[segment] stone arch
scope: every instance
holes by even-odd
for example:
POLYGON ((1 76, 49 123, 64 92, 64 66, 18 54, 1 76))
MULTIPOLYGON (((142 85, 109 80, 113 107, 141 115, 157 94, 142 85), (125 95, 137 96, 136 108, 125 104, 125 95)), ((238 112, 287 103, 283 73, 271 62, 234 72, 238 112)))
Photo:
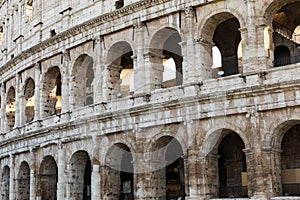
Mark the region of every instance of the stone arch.
POLYGON ((10 186, 10 169, 7 165, 5 166, 4 167, 2 171, 1 186, 1 199, 4 200, 9 200, 10 186))
POLYGON ((57 190, 58 172, 57 165, 55 159, 51 156, 48 156, 44 157, 40 165, 40 167, 38 173, 38 188, 37 192, 41 199, 44 200, 56 200, 57 196, 57 190))
POLYGON ((94 100, 94 70, 93 68, 94 62, 92 57, 86 54, 81 54, 83 55, 78 56, 75 61, 73 65, 71 79, 71 85, 72 105, 75 108, 77 108, 92 104, 93 104, 94 100))
POLYGON ((203 144, 202 144, 199 156, 201 157, 205 157, 210 153, 211 153, 213 149, 217 146, 218 146, 222 139, 224 137, 228 134, 232 132, 235 132, 242 140, 245 145, 246 150, 247 149, 250 148, 250 143, 248 139, 245 134, 241 134, 244 132, 242 130, 236 127, 234 127, 231 125, 227 126, 224 126, 224 128, 216 127, 208 131, 205 137, 203 144))
POLYGON ((13 129, 15 125, 15 121, 16 103, 16 92, 14 87, 12 85, 7 92, 6 107, 6 125, 8 129, 13 129))
POLYGON ((106 178, 107 182, 105 191, 108 192, 104 195, 106 198, 119 199, 133 199, 134 195, 133 187, 134 183, 133 184, 134 177, 133 179, 134 172, 133 161, 133 157, 132 153, 127 145, 123 143, 114 143, 108 150, 105 156, 105 165, 107 166, 106 173, 106 178))
POLYGON ((25 82, 24 87, 24 95, 22 103, 24 102, 24 106, 23 107, 24 111, 24 115, 22 123, 28 123, 34 120, 34 100, 35 84, 34 80, 32 78, 28 78, 25 82))
POLYGON ((300 169, 299 140, 300 142, 300 119, 290 119, 292 120, 287 120, 283 122, 276 126, 274 130, 273 136, 271 139, 271 144, 276 153, 274 156, 274 167, 278 174, 277 180, 279 185, 279 190, 276 192, 280 195, 289 196, 300 196, 300 193, 297 188, 300 183, 300 181, 297 177, 298 172, 300 169))
POLYGON ((91 160, 89 155, 86 151, 80 150, 73 154, 69 162, 68 167, 68 171, 69 177, 68 175, 69 182, 67 187, 69 187, 69 192, 67 195, 68 198, 81 199, 87 199, 91 198, 91 181, 92 165, 91 160))
POLYGON ((49 116, 54 114, 58 114, 61 112, 62 100, 61 95, 62 97, 62 78, 61 73, 59 67, 55 66, 54 67, 50 67, 46 73, 44 75, 42 86, 42 101, 43 115, 44 117, 49 116))
MULTIPOLYGON (((213 77, 223 76, 227 76, 237 74, 242 72, 242 67, 238 64, 240 64, 238 57, 238 51, 239 45, 242 40, 241 34, 239 30, 240 28, 245 26, 245 22, 243 18, 240 14, 235 11, 229 10, 219 10, 214 12, 207 17, 200 26, 199 38, 202 45, 206 46, 208 56, 213 60, 213 56, 212 51, 213 47, 216 47, 220 50, 222 66, 217 68, 213 69, 213 77)), ((208 63, 208 65, 213 66, 213 63, 208 63)))
POLYGON ((282 140, 286 132, 294 126, 298 124, 300 124, 300 119, 289 119, 291 120, 286 120, 280 123, 276 124, 274 124, 274 126, 270 128, 272 134, 273 131, 273 133, 271 137, 266 139, 265 142, 268 146, 269 144, 271 148, 272 147, 276 149, 281 149, 281 146, 282 140))
POLYGON ((182 37, 180 33, 177 29, 169 27, 164 27, 155 32, 150 38, 149 46, 148 47, 150 55, 150 61, 153 66, 150 70, 154 70, 155 76, 155 81, 158 86, 155 87, 157 88, 161 87, 164 88, 180 85, 182 84, 182 78, 183 74, 182 69, 182 61, 183 63, 182 50, 180 44, 182 41, 182 37))
MULTIPOLYGON (((296 38, 294 37, 294 33, 296 29, 300 24, 300 15, 299 11, 300 7, 300 0, 277 0, 268 5, 265 9, 265 13, 263 13, 264 18, 268 26, 273 27, 271 33, 273 34, 269 38, 270 47, 272 51, 271 58, 273 57, 274 67, 286 65, 300 62, 299 56, 300 52, 298 48, 298 44, 296 38), (284 46, 288 47, 289 51, 289 59, 285 60, 282 60, 283 58, 278 59, 278 50, 281 52, 288 49, 283 49, 283 45, 284 46)), ((284 52, 287 53, 287 51, 284 52)))
POLYGON ((121 98, 129 95, 134 92, 134 82, 133 84, 134 76, 134 63, 132 58, 133 54, 133 49, 131 45, 126 41, 120 41, 115 43, 109 48, 107 56, 107 73, 108 71, 107 86, 108 89, 107 94, 109 99, 121 98))
POLYGON ((157 141, 162 137, 169 137, 173 138, 177 141, 178 141, 183 150, 184 155, 185 154, 189 147, 188 141, 184 138, 184 134, 181 133, 187 132, 184 126, 177 126, 176 124, 177 131, 172 131, 174 130, 169 131, 165 131, 162 129, 164 129, 163 127, 159 127, 160 133, 157 134, 152 136, 150 141, 146 144, 145 149, 146 152, 152 152, 155 148, 156 150, 157 141), (178 134, 179 132, 180 134, 178 134))
POLYGON ((274 15, 283 7, 288 4, 292 3, 299 2, 299 0, 277 0, 273 1, 270 1, 270 3, 266 2, 262 7, 260 10, 259 16, 264 16, 265 21, 266 23, 271 25, 273 20, 274 15))
POLYGON ((30 199, 30 168, 27 162, 25 161, 23 161, 20 166, 19 171, 17 175, 16 186, 17 191, 16 194, 17 199, 28 200, 30 199))

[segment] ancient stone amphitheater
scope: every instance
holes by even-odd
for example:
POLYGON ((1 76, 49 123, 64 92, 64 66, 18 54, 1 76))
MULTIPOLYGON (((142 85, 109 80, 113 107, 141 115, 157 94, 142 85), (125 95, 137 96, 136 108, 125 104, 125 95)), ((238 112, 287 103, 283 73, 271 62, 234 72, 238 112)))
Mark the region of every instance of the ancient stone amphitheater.
POLYGON ((160 200, 236 198, 250 199, 300 199, 300 191, 300 25, 300 0, 92 0, 1 0, 0 11, 0 89, 1 93, 0 170, 0 195, 2 200, 133 200, 160 200))

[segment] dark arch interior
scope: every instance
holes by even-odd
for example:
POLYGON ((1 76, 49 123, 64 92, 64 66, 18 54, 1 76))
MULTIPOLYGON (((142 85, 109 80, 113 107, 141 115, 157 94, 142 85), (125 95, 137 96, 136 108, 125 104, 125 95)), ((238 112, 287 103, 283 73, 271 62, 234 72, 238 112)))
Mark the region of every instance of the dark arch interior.
POLYGON ((174 31, 167 39, 164 44, 163 49, 163 53, 164 59, 168 59, 171 58, 174 60, 175 64, 175 79, 164 81, 163 80, 162 86, 163 88, 170 87, 183 84, 182 83, 182 63, 183 59, 181 50, 181 46, 178 44, 182 41, 180 36, 179 33, 174 31))
POLYGON ((7 127, 12 130, 15 124, 15 114, 16 98, 15 89, 12 87, 10 87, 10 88, 7 95, 6 111, 7 123, 7 127))
POLYGON ((218 151, 219 158, 218 162, 219 174, 219 196, 222 198, 231 198, 248 197, 247 185, 243 185, 243 179, 246 174, 242 172, 246 172, 246 157, 243 151, 244 147, 245 148, 244 144, 242 140, 236 133, 232 132, 225 136, 222 140, 219 146, 218 151))
POLYGON ((39 181, 38 179, 39 186, 40 196, 42 200, 56 200, 57 198, 57 189, 58 175, 57 171, 58 171, 56 162, 55 161, 53 157, 49 156, 48 156, 44 158, 41 164, 39 171, 39 181))
POLYGON ((222 76, 227 76, 237 74, 239 73, 238 58, 237 52, 239 43, 240 43, 241 39, 241 35, 239 30, 240 26, 239 21, 234 17, 231 18, 226 20, 222 22, 217 26, 213 36, 213 41, 220 51, 222 56, 222 70, 225 74, 222 76))
POLYGON ((126 42, 118 42, 111 47, 108 53, 108 61, 109 67, 108 65, 109 76, 108 83, 107 81, 109 92, 108 90, 108 95, 110 99, 125 97, 131 94, 133 91, 130 90, 131 85, 130 81, 127 84, 126 81, 130 80, 132 75, 133 75, 134 64, 132 59, 133 53, 131 46, 126 42), (123 74, 123 70, 126 72, 131 71, 131 72, 125 75, 123 74))
POLYGON ((300 196, 300 179, 295 177, 299 177, 300 173, 300 125, 295 125, 286 132, 283 138, 281 149, 282 147, 281 163, 282 173, 282 177, 283 195, 286 196, 300 196))
POLYGON ((43 103, 44 101, 44 113, 42 113, 46 116, 57 114, 61 113, 61 106, 62 84, 61 75, 60 71, 58 67, 53 67, 49 69, 45 75, 43 86, 43 94, 44 98, 43 103))
POLYGON ((29 166, 26 162, 22 162, 18 173, 17 180, 17 199, 28 200, 29 200, 30 194, 30 170, 29 166))
POLYGON ((298 48, 299 44, 294 35, 295 30, 300 24, 300 2, 291 3, 286 5, 279 10, 274 16, 272 24, 274 32, 273 33, 273 41, 275 49, 274 50, 274 59, 273 63, 274 67, 282 66, 296 63, 300 62, 300 49, 298 48))
POLYGON ((72 198, 86 200, 91 200, 91 184, 92 166, 90 158, 87 152, 83 151, 79 151, 75 153, 74 153, 71 159, 70 164, 70 174, 69 179, 73 184, 73 188, 74 186, 71 196, 72 198))
POLYGON ((32 78, 28 79, 26 83, 24 92, 25 98, 25 104, 26 102, 25 109, 26 123, 33 121, 34 117, 34 94, 35 84, 32 78))
POLYGON ((4 200, 9 200, 9 196, 10 196, 9 194, 10 190, 9 192, 10 184, 9 186, 10 182, 10 168, 7 166, 6 165, 3 169, 2 173, 1 186, 1 199, 4 200))

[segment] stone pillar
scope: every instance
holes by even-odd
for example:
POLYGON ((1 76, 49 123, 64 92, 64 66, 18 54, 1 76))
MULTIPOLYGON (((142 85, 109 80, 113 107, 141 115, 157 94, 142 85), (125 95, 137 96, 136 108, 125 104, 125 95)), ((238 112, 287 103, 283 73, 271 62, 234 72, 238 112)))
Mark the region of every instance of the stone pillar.
POLYGON ((272 67, 273 51, 273 41, 272 36, 273 32, 269 26, 264 24, 262 25, 257 25, 256 21, 258 21, 255 10, 255 1, 251 0, 245 0, 247 7, 248 18, 247 23, 247 28, 243 27, 239 30, 241 31, 243 56, 242 61, 243 69, 243 73, 246 75, 251 74, 260 73, 271 67, 272 67))
POLYGON ((5 132, 6 130, 6 92, 5 83, 2 82, 1 87, 1 132, 5 132))
MULTIPOLYGON (((133 164, 134 170, 134 199, 139 200, 143 200, 150 199, 153 195, 149 189, 149 184, 153 183, 150 179, 149 163, 145 159, 141 158, 137 159, 136 159, 133 164)), ((151 191, 154 192, 156 191, 151 191)))
POLYGON ((95 57, 94 66, 95 77, 94 80, 94 103, 96 103, 96 104, 101 102, 104 101, 103 94, 103 87, 102 89, 103 81, 103 69, 101 65, 102 52, 101 45, 102 45, 101 38, 99 35, 95 40, 94 43, 94 59, 95 57))
POLYGON ((15 192, 16 194, 15 185, 15 169, 16 171, 15 167, 14 156, 12 155, 10 155, 10 181, 9 185, 10 183, 9 192, 9 200, 15 200, 15 192))
POLYGON ((36 198, 36 180, 35 173, 35 169, 31 169, 30 172, 30 200, 35 200, 36 198))
POLYGON ((100 175, 101 185, 100 183, 101 191, 101 199, 110 200, 114 200, 119 198, 120 190, 120 172, 108 166, 101 166, 100 169, 100 175))
POLYGON ((15 123, 14 127, 20 126, 22 121, 22 116, 23 102, 22 89, 21 78, 21 74, 17 74, 16 77, 16 81, 15 79, 16 84, 15 91, 16 92, 15 97, 16 104, 15 109, 15 123))
POLYGON ((186 40, 181 43, 183 60, 182 66, 183 80, 183 85, 187 85, 195 83, 199 83, 200 81, 205 80, 211 78, 212 74, 212 69, 211 71, 212 63, 212 44, 200 38, 194 39, 196 34, 195 35, 196 30, 195 29, 198 25, 195 24, 194 7, 188 7, 184 9, 185 16, 184 25, 184 31, 186 35, 186 40))
POLYGON ((57 200, 64 200, 65 198, 65 193, 67 181, 66 183, 65 165, 65 150, 62 148, 61 147, 58 151, 58 159, 57 163, 58 173, 57 192, 57 200))
POLYGON ((160 54, 153 52, 148 52, 144 54, 144 61, 145 65, 144 72, 145 73, 144 82, 143 92, 146 93, 151 93, 152 90, 161 88, 162 81, 163 79, 162 75, 163 71, 163 68, 162 59, 165 57, 161 54, 160 54))
POLYGON ((204 200, 218 197, 219 182, 218 173, 218 157, 219 156, 210 154, 205 157, 198 159, 195 154, 195 156, 189 156, 189 169, 190 177, 189 175, 190 183, 190 195, 188 199, 194 200, 195 199, 200 199, 204 200))
POLYGON ((101 180, 100 173, 100 166, 98 165, 93 165, 93 169, 91 177, 91 190, 92 200, 96 200, 101 199, 101 195, 100 190, 101 192, 100 184, 101 180))
POLYGON ((36 198, 36 174, 35 163, 36 161, 35 154, 34 150, 31 150, 30 155, 30 164, 29 162, 30 168, 30 193, 29 197, 30 195, 30 200, 35 200, 36 198))
POLYGON ((261 149, 245 150, 247 161, 247 166, 248 188, 248 195, 253 199, 257 199, 261 200, 266 199, 277 196, 281 196, 282 194, 281 175, 280 177, 281 165, 280 161, 281 159, 281 150, 271 149, 261 149))
POLYGON ((69 100, 70 94, 70 90, 69 85, 70 81, 69 72, 70 57, 69 52, 70 54, 69 50, 67 50, 63 52, 62 56, 63 61, 61 70, 62 68, 63 70, 61 71, 62 85, 62 111, 60 112, 64 113, 68 111, 69 111, 70 107, 70 98, 69 100))
POLYGON ((144 81, 146 76, 145 71, 146 67, 144 57, 145 46, 144 45, 144 39, 145 25, 141 22, 139 22, 135 24, 134 29, 135 38, 134 39, 137 45, 135 54, 137 55, 133 58, 134 60, 134 92, 135 94, 144 93, 150 92, 150 91, 145 89, 147 88, 144 81))
POLYGON ((41 65, 40 63, 36 63, 35 66, 35 81, 34 98, 34 120, 38 120, 42 118, 41 114, 40 105, 41 105, 40 102, 42 98, 41 97, 41 65))

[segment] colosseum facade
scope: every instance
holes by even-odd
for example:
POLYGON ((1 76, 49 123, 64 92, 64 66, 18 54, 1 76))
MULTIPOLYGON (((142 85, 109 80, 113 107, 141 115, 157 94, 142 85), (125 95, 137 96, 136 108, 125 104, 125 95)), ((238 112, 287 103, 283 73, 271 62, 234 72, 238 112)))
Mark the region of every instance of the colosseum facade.
POLYGON ((172 199, 201 200, 225 198, 270 200, 299 199, 300 193, 300 6, 300 0, 81 0, 0 0, 0 89, 1 93, 0 132, 0 195, 2 200, 157 200, 172 199))

